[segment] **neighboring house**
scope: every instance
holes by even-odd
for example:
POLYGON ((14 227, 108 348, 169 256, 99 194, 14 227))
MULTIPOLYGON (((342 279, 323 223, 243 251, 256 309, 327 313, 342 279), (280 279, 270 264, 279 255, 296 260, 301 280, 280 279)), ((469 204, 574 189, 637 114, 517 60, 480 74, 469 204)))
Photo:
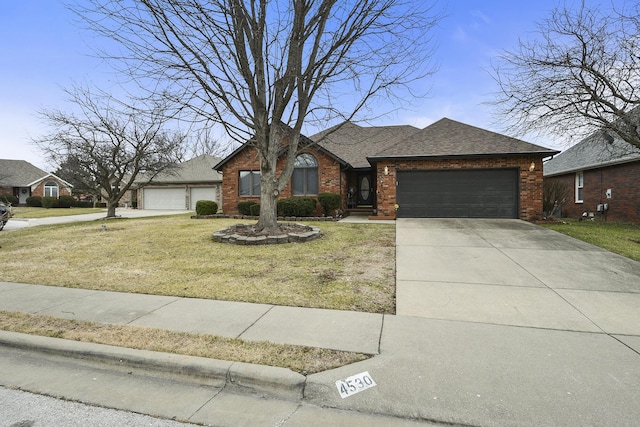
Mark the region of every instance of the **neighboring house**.
POLYGON ((222 176, 212 168, 222 159, 207 155, 201 155, 179 164, 176 168, 158 175, 148 183, 144 184, 142 179, 137 182, 136 188, 132 189, 131 200, 137 200, 137 208, 142 209, 185 210, 194 210, 197 200, 211 200, 216 201, 221 209, 221 188, 222 176))
POLYGON ((0 159, 0 195, 12 195, 18 198, 20 206, 26 204, 26 199, 31 196, 46 196, 58 198, 63 195, 71 195, 73 185, 51 173, 47 173, 28 162, 23 160, 18 160, 0 159))
POLYGON ((561 204, 562 216, 580 218, 585 212, 587 217, 604 219, 619 222, 640 223, 640 150, 618 138, 613 139, 602 132, 596 132, 575 145, 548 161, 544 165, 544 182, 562 182, 570 189, 570 199, 561 204))
MULTIPOLYGON (((301 137, 301 146, 310 145, 298 158, 290 184, 279 194, 281 198, 296 196, 314 196, 322 192, 341 193, 343 210, 366 212, 379 218, 407 217, 514 218, 532 220, 542 215, 543 178, 542 171, 542 160, 559 152, 445 118, 423 129, 405 126, 362 127, 349 122, 309 137, 316 145, 308 144, 308 139, 301 137)), ((223 205, 225 213, 236 213, 238 201, 260 200, 260 170, 256 150, 251 144, 245 144, 214 167, 222 172, 223 205)), ((276 165, 280 171, 284 163, 284 155, 276 165)))

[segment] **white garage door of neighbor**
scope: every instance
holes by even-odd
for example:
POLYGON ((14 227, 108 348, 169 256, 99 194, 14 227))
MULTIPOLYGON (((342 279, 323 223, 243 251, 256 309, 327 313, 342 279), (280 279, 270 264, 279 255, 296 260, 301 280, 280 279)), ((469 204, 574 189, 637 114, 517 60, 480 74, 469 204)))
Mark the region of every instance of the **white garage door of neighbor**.
POLYGON ((196 204, 198 200, 209 200, 217 202, 216 197, 216 191, 215 187, 192 187, 190 190, 190 210, 196 210, 196 204))
POLYGON ((143 208, 153 210, 185 210, 185 188, 145 188, 143 191, 143 208))

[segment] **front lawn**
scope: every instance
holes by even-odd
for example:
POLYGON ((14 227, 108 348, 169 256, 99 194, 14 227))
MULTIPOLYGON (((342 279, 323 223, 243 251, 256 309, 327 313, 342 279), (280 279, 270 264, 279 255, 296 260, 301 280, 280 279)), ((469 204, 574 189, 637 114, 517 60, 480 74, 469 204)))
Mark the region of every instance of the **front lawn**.
POLYGON ((193 220, 186 214, 167 217, 104 220, 60 225, 31 227, 1 234, 0 244, 4 259, 2 280, 36 284, 162 295, 168 295, 282 305, 384 313, 395 313, 395 226, 379 224, 318 223, 324 236, 314 241, 298 244, 255 246, 239 246, 212 242, 212 232, 240 221, 224 219, 193 220))
POLYGON ((640 225, 636 225, 604 222, 598 221, 578 221, 565 219, 563 224, 544 224, 545 227, 584 241, 637 261, 640 261, 640 225))

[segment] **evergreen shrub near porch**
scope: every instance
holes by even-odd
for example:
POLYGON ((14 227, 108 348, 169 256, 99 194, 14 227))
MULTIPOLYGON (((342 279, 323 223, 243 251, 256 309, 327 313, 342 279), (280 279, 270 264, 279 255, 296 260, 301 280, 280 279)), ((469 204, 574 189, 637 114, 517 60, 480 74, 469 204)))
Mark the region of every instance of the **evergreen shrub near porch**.
POLYGON ((341 202, 341 195, 337 193, 332 193, 326 192, 318 194, 318 200, 323 209, 324 215, 327 216, 332 216, 331 213, 336 210, 340 208, 341 202))
POLYGON ((26 205, 29 207, 42 207, 42 198, 39 196, 31 196, 26 199, 26 205))
POLYGON ((310 197, 290 197, 292 198, 279 199, 277 203, 278 216, 291 217, 308 217, 312 215, 316 208, 317 204, 317 199, 310 197))
POLYGON ((244 202, 239 202, 237 205, 238 212, 242 215, 250 216, 251 214, 251 206, 253 205, 257 205, 258 203, 254 201, 242 201, 244 202))

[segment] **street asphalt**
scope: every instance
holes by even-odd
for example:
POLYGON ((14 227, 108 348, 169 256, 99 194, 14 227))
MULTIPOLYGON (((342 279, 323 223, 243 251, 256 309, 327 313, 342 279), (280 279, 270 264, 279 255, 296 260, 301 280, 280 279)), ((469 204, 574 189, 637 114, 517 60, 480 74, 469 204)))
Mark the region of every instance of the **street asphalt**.
POLYGON ((397 315, 385 315, 71 289, 0 282, 0 309, 107 323, 128 324, 190 332, 362 352, 374 355, 370 360, 307 376, 284 369, 0 332, 0 385, 185 422, 222 426, 419 425, 504 426, 637 426, 640 414, 640 263, 526 222, 513 220, 400 219, 396 221, 396 263, 397 315), (354 377, 355 393, 344 396, 336 382, 354 377))

